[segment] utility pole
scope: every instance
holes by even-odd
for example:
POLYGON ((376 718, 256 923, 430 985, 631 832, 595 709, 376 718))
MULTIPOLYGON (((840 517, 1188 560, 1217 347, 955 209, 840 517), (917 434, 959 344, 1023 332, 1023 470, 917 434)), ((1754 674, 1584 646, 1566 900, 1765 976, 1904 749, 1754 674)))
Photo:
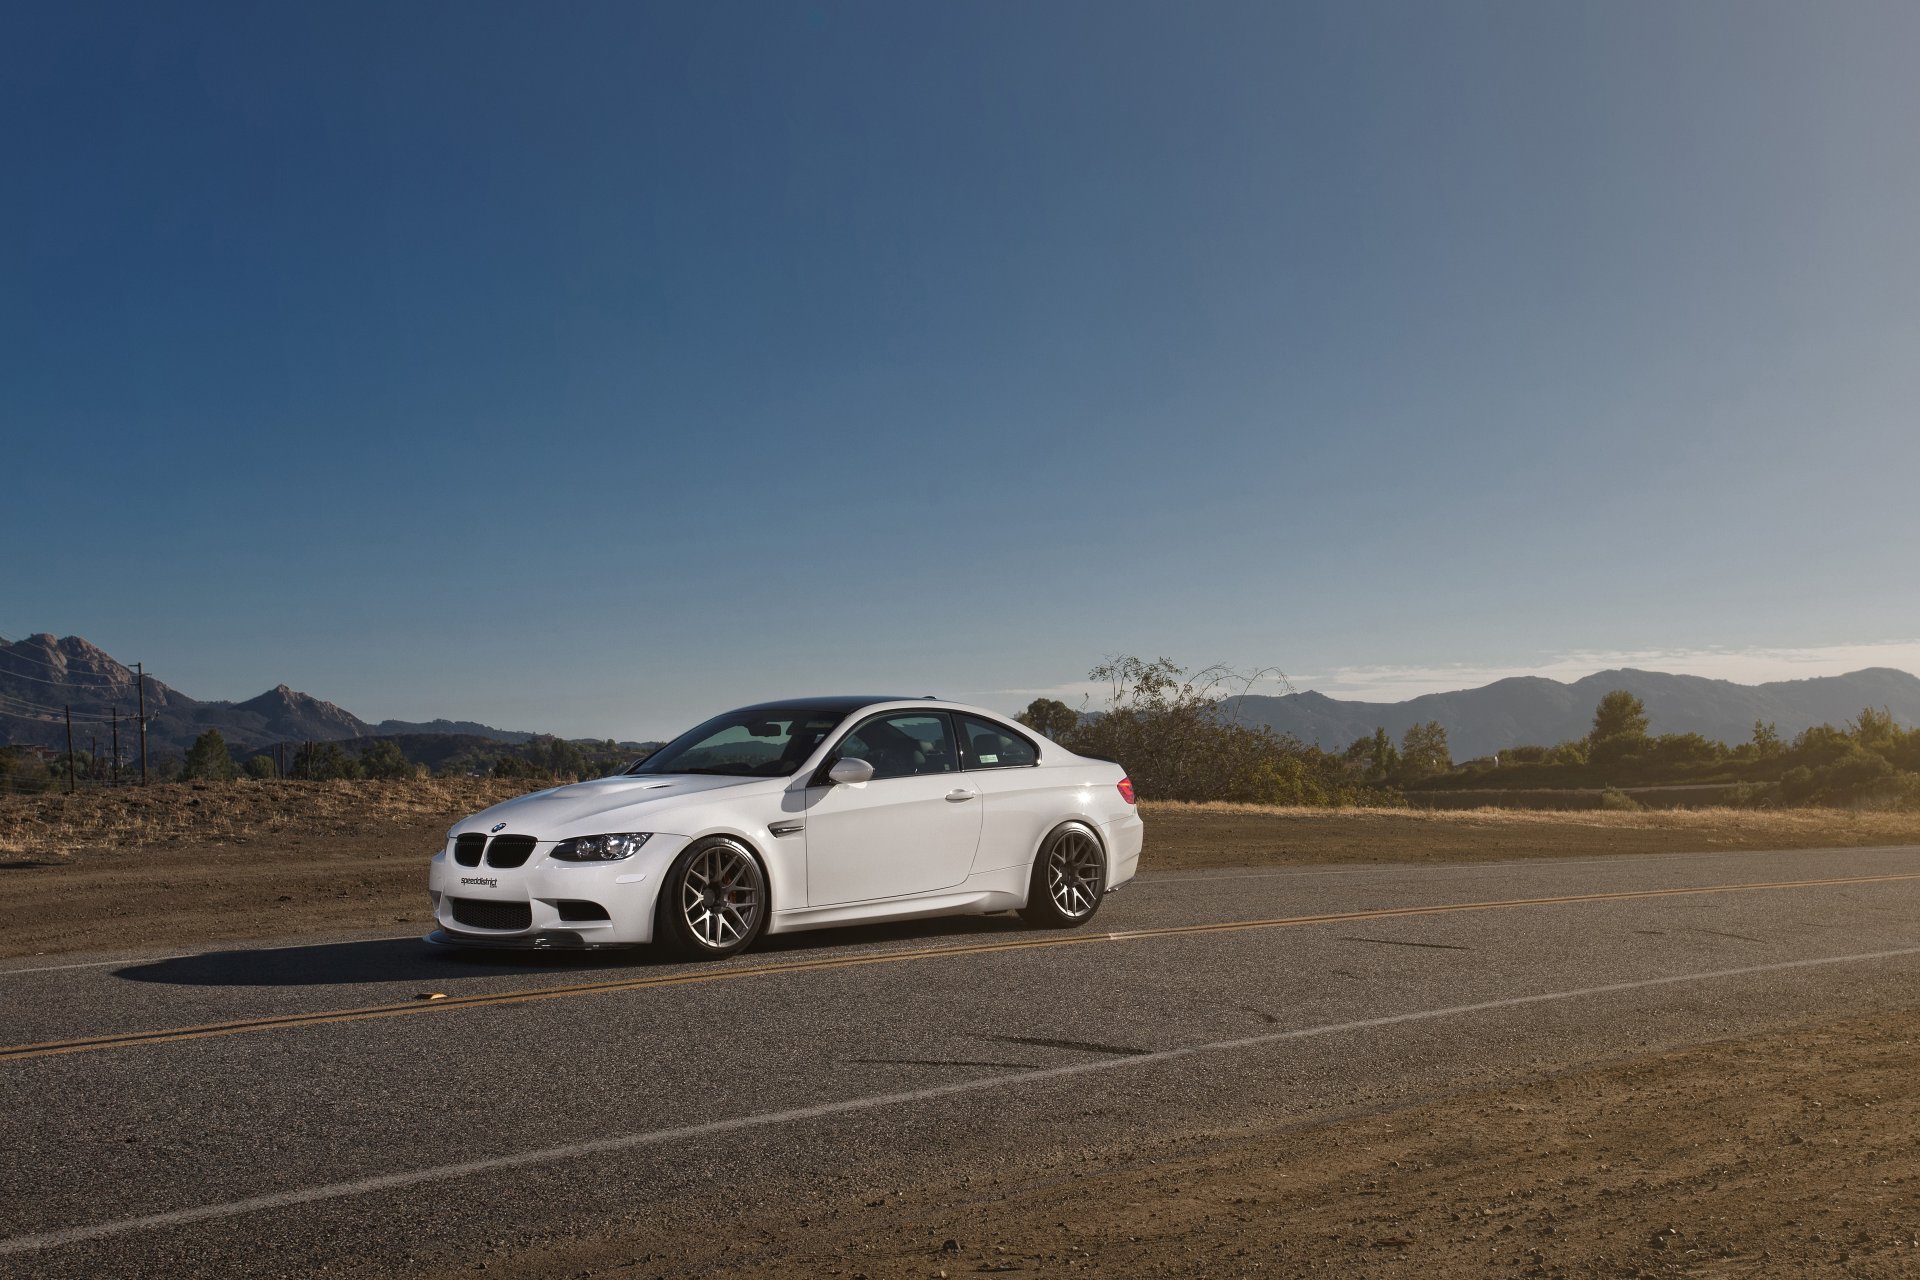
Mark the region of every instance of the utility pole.
POLYGON ((111 748, 112 752, 111 773, 111 782, 116 785, 119 781, 119 772, 120 760, 118 742, 117 704, 110 708, 111 720, 111 748))
POLYGON ((76 789, 75 777, 74 746, 70 703, 65 708, 67 755, 68 795, 74 794, 76 789))
POLYGON ((144 708, 144 676, 143 663, 136 663, 139 705, 138 715, 140 758, 140 786, 147 786, 147 749, 146 716, 144 708))

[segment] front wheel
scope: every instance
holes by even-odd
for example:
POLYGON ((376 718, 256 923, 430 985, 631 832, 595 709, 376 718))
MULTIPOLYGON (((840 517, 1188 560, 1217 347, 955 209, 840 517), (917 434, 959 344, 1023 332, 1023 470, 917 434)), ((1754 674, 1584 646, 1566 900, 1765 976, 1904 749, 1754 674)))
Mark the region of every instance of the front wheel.
POLYGON ((1082 823, 1070 822, 1055 829, 1043 843, 1034 865, 1027 906, 1021 912, 1028 923, 1042 927, 1061 928, 1077 926, 1093 918, 1103 900, 1106 882, 1106 859, 1101 843, 1092 830, 1082 823))
POLYGON ((756 855, 741 842, 720 835, 692 843, 673 863, 661 888, 658 906, 656 938, 677 955, 687 959, 722 959, 742 952, 756 940, 766 925, 769 897, 765 872, 756 855))

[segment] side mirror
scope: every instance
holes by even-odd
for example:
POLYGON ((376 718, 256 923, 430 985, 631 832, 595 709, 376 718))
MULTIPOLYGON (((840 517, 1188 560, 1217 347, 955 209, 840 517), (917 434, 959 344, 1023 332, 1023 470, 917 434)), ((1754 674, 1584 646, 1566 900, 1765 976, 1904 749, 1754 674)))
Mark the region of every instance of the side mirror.
POLYGON ((849 757, 837 760, 828 770, 827 777, 830 783, 838 784, 863 783, 872 780, 875 770, 871 763, 864 759, 849 757))

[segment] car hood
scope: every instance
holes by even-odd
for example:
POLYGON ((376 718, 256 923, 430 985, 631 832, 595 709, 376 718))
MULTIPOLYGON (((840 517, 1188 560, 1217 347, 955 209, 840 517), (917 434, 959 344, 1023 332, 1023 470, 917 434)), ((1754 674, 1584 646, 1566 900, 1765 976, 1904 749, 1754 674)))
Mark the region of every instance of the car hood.
POLYGON ((505 831, 548 839, 600 832, 574 828, 592 819, 616 813, 624 815, 618 830, 654 830, 640 820, 653 820, 683 800, 730 788, 784 789, 787 780, 749 777, 662 774, 658 775, 618 775, 558 787, 510 799, 457 822, 450 834, 474 831, 486 832, 499 823, 506 823, 505 831))

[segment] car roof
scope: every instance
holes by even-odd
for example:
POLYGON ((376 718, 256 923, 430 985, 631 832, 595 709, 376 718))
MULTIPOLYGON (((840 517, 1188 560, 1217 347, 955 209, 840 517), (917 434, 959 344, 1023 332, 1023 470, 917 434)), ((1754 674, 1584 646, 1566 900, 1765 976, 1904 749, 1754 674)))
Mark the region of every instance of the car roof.
POLYGON ((886 703, 916 701, 911 697, 903 695, 830 695, 811 698, 795 698, 755 704, 741 709, 773 714, 783 712, 819 712, 847 714, 868 706, 886 703))

